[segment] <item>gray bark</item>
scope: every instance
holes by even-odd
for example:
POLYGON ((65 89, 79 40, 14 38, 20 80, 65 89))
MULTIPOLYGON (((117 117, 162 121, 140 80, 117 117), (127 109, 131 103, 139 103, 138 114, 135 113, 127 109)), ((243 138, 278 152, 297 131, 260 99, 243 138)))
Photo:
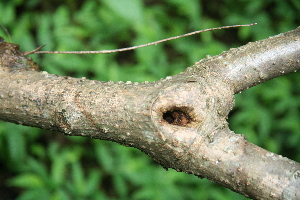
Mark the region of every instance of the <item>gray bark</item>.
POLYGON ((300 27, 295 30, 224 52, 217 56, 200 60, 180 74, 150 83, 112 82, 105 82, 60 76, 37 71, 37 66, 28 58, 24 57, 15 45, 0 40, 0 120, 52 130, 58 130, 67 135, 76 135, 113 141, 126 146, 132 146, 141 150, 158 162, 165 168, 172 168, 209 179, 253 199, 300 199, 300 164, 296 162, 265 150, 247 141, 243 135, 236 134, 230 131, 226 119, 234 104, 234 95, 253 86, 268 80, 296 70, 300 68, 300 27))

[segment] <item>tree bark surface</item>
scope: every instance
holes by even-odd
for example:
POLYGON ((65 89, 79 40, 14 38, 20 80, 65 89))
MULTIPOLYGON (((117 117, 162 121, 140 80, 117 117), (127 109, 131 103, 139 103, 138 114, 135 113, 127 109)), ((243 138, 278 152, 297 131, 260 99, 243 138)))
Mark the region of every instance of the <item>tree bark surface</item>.
POLYGON ((200 60, 180 74, 153 82, 136 83, 128 82, 105 82, 60 76, 38 71, 37 65, 29 58, 19 51, 17 45, 7 43, 1 38, 0 43, 0 120, 52 130, 57 130, 67 135, 78 136, 83 136, 113 141, 126 146, 132 146, 141 150, 158 162, 165 168, 172 168, 209 179, 253 199, 300 199, 300 164, 287 158, 275 154, 261 148, 247 141, 243 135, 233 133, 228 127, 227 118, 228 114, 234 105, 234 94, 238 93, 262 82, 296 70, 300 68, 300 27, 295 30, 224 52, 217 56, 200 60))

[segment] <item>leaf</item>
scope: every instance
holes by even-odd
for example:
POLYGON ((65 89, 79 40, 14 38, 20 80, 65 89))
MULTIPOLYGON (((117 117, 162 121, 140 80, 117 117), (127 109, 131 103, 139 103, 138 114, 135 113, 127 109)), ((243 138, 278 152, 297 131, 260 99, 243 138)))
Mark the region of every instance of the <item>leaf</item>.
POLYGON ((83 170, 81 166, 78 162, 73 162, 71 166, 72 166, 72 177, 73 181, 72 181, 73 186, 76 190, 77 195, 78 195, 82 196, 85 192, 86 188, 86 184, 84 176, 84 174, 83 170))
POLYGON ((51 178, 54 185, 54 187, 60 187, 60 185, 64 182, 65 178, 66 162, 65 158, 62 156, 57 156, 52 162, 51 174, 51 178))
POLYGON ((48 181, 48 177, 47 170, 44 164, 44 163, 38 161, 31 157, 29 158, 27 158, 27 163, 26 168, 28 171, 32 171, 34 172, 43 179, 44 182, 48 181))
POLYGON ((21 194, 18 198, 18 200, 31 200, 35 199, 44 200, 49 200, 50 198, 50 194, 48 190, 46 189, 38 188, 40 189, 33 189, 27 190, 21 194))
POLYGON ((14 22, 16 17, 16 12, 14 6, 13 8, 13 4, 9 3, 11 4, 0 4, 0 12, 1 14, 0 23, 5 26, 14 22))
POLYGON ((53 35, 51 29, 52 20, 51 20, 53 16, 47 13, 46 13, 39 18, 40 22, 37 27, 38 34, 37 32, 38 42, 39 42, 38 45, 47 45, 41 50, 53 50, 54 48, 54 44, 53 35))
POLYGON ((127 20, 132 23, 133 22, 139 24, 143 22, 143 8, 142 1, 138 0, 121 0, 123 1, 117 0, 104 0, 103 2, 114 11, 114 13, 127 20))
POLYGON ((92 195, 94 193, 100 189, 98 189, 100 182, 99 184, 101 176, 99 170, 91 170, 91 171, 87 179, 86 180, 86 184, 85 193, 88 197, 88 195, 92 195))
POLYGON ((9 152, 11 160, 16 163, 21 161, 24 160, 26 151, 25 150, 25 142, 24 135, 20 132, 15 131, 11 131, 9 135, 7 135, 7 139, 9 152))
POLYGON ((9 180, 8 184, 11 186, 19 187, 24 188, 40 188, 44 187, 44 185, 43 180, 36 174, 30 173, 26 173, 15 177, 9 180))
POLYGON ((107 142, 103 142, 95 144, 95 150, 97 161, 99 162, 100 166, 102 166, 106 172, 112 172, 112 174, 114 170, 113 160, 114 160, 113 157, 111 150, 110 145, 107 145, 107 142))

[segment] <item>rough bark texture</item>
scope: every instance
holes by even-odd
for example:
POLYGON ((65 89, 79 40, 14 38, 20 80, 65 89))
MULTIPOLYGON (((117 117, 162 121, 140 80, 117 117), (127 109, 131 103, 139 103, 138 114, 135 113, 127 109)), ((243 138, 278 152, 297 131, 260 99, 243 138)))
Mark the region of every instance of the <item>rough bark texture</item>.
POLYGON ((132 146, 141 150, 158 162, 165 168, 172 168, 209 179, 253 199, 300 199, 300 164, 291 160, 267 151, 247 141, 243 135, 236 134, 229 130, 226 119, 234 104, 234 94, 265 81, 296 70, 300 68, 300 27, 296 30, 230 50, 214 57, 203 59, 180 74, 151 83, 111 82, 105 82, 52 75, 45 72, 38 72, 36 66, 29 58, 23 57, 17 46, 0 41, 0 119, 6 121, 53 130, 58 130, 67 135, 77 135, 113 141, 128 146, 132 146))

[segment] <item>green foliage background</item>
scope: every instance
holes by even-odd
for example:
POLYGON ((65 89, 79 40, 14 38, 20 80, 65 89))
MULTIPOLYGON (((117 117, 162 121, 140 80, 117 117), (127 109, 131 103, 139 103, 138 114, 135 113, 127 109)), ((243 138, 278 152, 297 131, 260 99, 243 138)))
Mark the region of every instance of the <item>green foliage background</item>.
MULTIPOLYGON (((299 25, 300 0, 255 0, 249 1, 223 0, 143 0, 88 0, 84 1, 66 0, 1 0, 0 5, 0 24, 8 30, 9 36, 5 30, 0 28, 0 35, 10 42, 20 44, 22 51, 30 51, 39 46, 46 44, 43 50, 96 50, 113 49, 141 44, 201 29, 227 25, 258 22, 256 26, 210 32, 184 38, 158 45, 127 52, 97 55, 31 55, 44 71, 51 73, 107 81, 152 81, 178 73, 207 55, 216 55, 228 49, 294 29, 299 25)), ((166 171, 137 149, 125 147, 110 142, 78 137, 67 137, 59 133, 2 122, 0 122, 0 199, 18 199, 22 200, 37 199, 65 200, 72 199, 151 199, 159 200, 170 199, 199 199, 203 200, 246 199, 240 195, 206 180, 172 170, 166 171)), ((293 73, 270 81, 250 89, 236 96, 236 105, 230 116, 230 126, 236 133, 245 134, 250 141, 262 147, 300 162, 300 90, 299 73, 293 73)))

